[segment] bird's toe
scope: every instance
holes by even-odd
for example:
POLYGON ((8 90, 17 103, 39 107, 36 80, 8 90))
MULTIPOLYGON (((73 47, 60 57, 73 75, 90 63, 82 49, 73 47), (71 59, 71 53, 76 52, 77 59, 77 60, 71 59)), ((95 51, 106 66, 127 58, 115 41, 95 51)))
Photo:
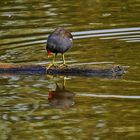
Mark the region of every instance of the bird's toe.
POLYGON ((62 68, 68 68, 68 65, 64 64, 63 64, 58 67, 62 68))
POLYGON ((48 69, 53 68, 57 68, 59 66, 53 63, 52 63, 48 65, 47 68, 48 69))

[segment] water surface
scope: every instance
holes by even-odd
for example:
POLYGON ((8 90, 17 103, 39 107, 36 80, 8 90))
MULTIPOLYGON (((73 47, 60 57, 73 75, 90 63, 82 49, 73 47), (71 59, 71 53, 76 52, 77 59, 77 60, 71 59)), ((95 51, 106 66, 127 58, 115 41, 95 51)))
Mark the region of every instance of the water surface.
MULTIPOLYGON (((140 136, 140 109, 139 105, 140 101, 140 70, 140 51, 139 47, 140 37, 140 4, 139 0, 116 1, 90 0, 85 1, 77 0, 65 1, 53 0, 49 1, 43 0, 9 0, 0 2, 0 63, 15 63, 38 64, 43 64, 48 65, 53 57, 48 59, 46 55, 45 45, 48 34, 59 26, 64 27, 72 32, 74 39, 74 46, 66 55, 66 60, 69 65, 105 65, 121 65, 125 67, 126 73, 124 76, 115 78, 113 77, 69 77, 41 75, 0 75, 0 139, 5 140, 9 139, 14 140, 31 140, 35 139, 42 140, 48 139, 51 140, 58 139, 75 140, 90 139, 97 140, 106 139, 112 140, 116 139, 129 140, 129 139, 138 140, 140 136)), ((58 58, 58 63, 62 63, 61 58, 58 58)))

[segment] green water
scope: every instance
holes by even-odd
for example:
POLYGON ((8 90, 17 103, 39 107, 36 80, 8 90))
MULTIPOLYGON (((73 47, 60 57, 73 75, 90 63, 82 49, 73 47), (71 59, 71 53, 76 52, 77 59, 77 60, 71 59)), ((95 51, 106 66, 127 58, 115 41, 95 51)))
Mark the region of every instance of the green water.
MULTIPOLYGON (((50 1, 46 0, 2 0, 0 4, 0 63, 7 63, 43 64, 48 65, 52 58, 47 58, 45 47, 45 43, 48 35, 54 28, 61 26, 71 31, 74 37, 74 45, 72 49, 66 53, 66 60, 68 65, 95 65, 111 64, 124 66, 126 72, 123 76, 118 78, 86 77, 69 77, 41 75, 0 75, 0 140, 76 140, 139 140, 140 136, 140 76, 140 50, 139 46, 140 38, 140 0, 119 0, 115 1, 107 0, 76 0, 67 1, 53 0, 50 1), (65 80, 65 89, 63 86, 65 80)), ((58 57, 58 63, 63 62, 58 57)))

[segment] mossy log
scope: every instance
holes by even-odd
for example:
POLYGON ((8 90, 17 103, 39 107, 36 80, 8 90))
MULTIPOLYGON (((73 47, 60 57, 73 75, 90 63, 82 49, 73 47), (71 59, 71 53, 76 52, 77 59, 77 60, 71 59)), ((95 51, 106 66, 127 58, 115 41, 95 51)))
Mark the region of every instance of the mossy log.
POLYGON ((31 74, 33 75, 38 74, 42 75, 43 74, 55 75, 78 76, 112 76, 120 76, 124 74, 124 70, 123 67, 119 66, 107 65, 89 65, 91 66, 81 65, 83 66, 76 65, 65 67, 55 67, 53 66, 48 69, 44 66, 40 65, 27 64, 29 65, 23 64, 10 64, 6 63, 8 64, 0 64, 0 75, 9 74, 31 74))

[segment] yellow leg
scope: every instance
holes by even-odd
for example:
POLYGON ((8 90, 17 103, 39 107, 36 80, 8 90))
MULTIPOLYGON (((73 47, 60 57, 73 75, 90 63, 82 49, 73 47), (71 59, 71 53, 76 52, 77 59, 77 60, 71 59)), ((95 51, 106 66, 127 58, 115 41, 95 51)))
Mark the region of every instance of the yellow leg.
POLYGON ((57 53, 55 53, 52 63, 49 64, 47 68, 48 69, 53 66, 55 66, 56 62, 57 53))
POLYGON ((64 54, 62 54, 63 65, 66 65, 65 58, 64 54))
POLYGON ((52 64, 55 65, 56 63, 57 53, 55 53, 55 56, 54 56, 52 64))
POLYGON ((63 64, 59 66, 63 68, 64 67, 68 67, 66 64, 65 58, 63 52, 62 55, 63 64))

